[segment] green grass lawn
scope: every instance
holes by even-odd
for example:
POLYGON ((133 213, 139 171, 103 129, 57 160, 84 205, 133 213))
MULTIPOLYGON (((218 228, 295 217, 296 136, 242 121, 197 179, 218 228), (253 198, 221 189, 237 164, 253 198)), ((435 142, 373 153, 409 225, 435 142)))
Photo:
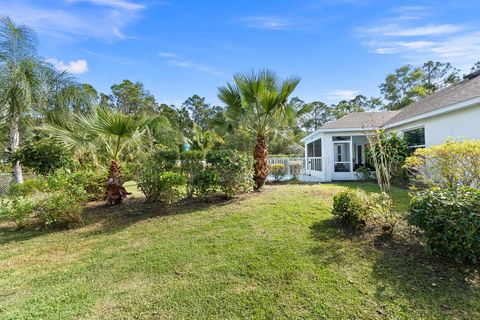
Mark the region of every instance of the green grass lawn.
MULTIPOLYGON (((263 319, 292 318, 333 319, 480 319, 480 286, 477 274, 426 255, 416 242, 387 238, 373 231, 361 233, 350 232, 340 227, 331 216, 332 195, 343 187, 355 184, 291 185, 268 186, 263 193, 250 194, 232 201, 215 200, 209 203, 183 203, 169 210, 147 204, 137 195, 118 208, 108 208, 100 203, 88 205, 85 227, 61 231, 13 231, 6 225, 0 226, 0 319, 225 319, 248 318, 263 319)), ((397 209, 405 210, 408 200, 407 192, 398 188, 395 192, 397 209)), ((362 188, 376 192, 376 185, 363 184, 362 188)))

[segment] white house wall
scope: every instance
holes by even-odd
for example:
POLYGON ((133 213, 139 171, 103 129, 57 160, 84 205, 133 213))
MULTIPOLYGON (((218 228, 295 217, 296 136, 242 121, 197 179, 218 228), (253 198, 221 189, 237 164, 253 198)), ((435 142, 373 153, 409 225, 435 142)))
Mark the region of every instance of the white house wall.
POLYGON ((468 108, 417 121, 399 126, 393 127, 390 129, 400 132, 422 126, 425 128, 425 142, 427 147, 430 146, 444 143, 448 138, 461 139, 480 139, 480 105, 468 108))

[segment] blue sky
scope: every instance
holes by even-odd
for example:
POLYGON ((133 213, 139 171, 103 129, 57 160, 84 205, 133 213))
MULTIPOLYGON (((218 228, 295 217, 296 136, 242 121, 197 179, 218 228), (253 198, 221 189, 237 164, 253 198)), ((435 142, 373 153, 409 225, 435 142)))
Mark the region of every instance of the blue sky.
POLYGON ((40 40, 40 54, 59 67, 71 71, 80 81, 92 84, 101 92, 108 92, 111 85, 126 79, 142 81, 159 102, 179 104, 194 93, 205 96, 210 103, 219 103, 216 97, 217 87, 232 79, 232 73, 265 67, 275 70, 282 76, 297 74, 303 78, 295 94, 306 101, 319 100, 331 103, 358 95, 379 96, 378 84, 382 82, 388 72, 405 63, 419 64, 429 59, 451 62, 466 72, 480 57, 480 21, 478 17, 480 0, 449 1, 303 0, 222 1, 138 0, 8 0, 0 3, 0 14, 12 17, 16 22, 26 24, 35 29, 40 40))

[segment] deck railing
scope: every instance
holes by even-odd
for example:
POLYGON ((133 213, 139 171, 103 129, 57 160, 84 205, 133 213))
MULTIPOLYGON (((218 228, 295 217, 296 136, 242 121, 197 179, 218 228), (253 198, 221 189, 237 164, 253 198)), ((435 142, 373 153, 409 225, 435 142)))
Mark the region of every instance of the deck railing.
POLYGON ((270 158, 269 156, 268 161, 268 165, 275 164, 283 164, 285 167, 285 171, 287 176, 291 176, 290 163, 294 161, 297 162, 301 162, 302 164, 302 168, 300 174, 300 175, 304 175, 305 173, 305 158, 303 157, 276 157, 270 158))
POLYGON ((308 157, 307 160, 307 170, 311 171, 310 170, 322 172, 323 171, 322 162, 323 162, 323 158, 321 157, 308 157))

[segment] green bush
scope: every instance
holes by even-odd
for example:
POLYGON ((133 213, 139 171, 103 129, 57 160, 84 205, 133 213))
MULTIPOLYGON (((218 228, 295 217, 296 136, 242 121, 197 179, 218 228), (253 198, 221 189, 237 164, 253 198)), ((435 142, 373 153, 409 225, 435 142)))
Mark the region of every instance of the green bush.
POLYGON ((32 195, 37 192, 41 192, 46 188, 46 184, 44 180, 42 179, 31 179, 29 180, 25 180, 23 184, 15 183, 11 184, 8 189, 7 194, 7 195, 12 196, 27 196, 32 195))
POLYGON ((215 192, 218 186, 218 180, 217 175, 210 167, 206 167, 204 170, 195 175, 193 183, 194 187, 194 194, 200 197, 204 197, 209 195, 215 192))
POLYGON ((5 196, 0 199, 0 216, 14 222, 19 228, 23 228, 29 225, 31 218, 34 218, 36 208, 38 204, 36 200, 30 197, 19 196, 5 197, 5 196))
POLYGON ((408 219, 409 223, 421 229, 427 240, 427 245, 431 252, 447 256, 459 262, 463 262, 478 263, 480 258, 480 190, 468 187, 446 188, 440 188, 436 187, 417 193, 412 199, 410 205, 410 213, 408 219))
POLYGON ((205 160, 204 162, 205 157, 204 153, 200 151, 186 151, 181 154, 182 166, 182 170, 186 176, 188 181, 187 182, 187 196, 190 197, 192 196, 195 190, 195 182, 200 182, 202 181, 196 178, 197 175, 203 172, 204 168, 205 160))
POLYGON ((291 172, 292 177, 294 180, 298 180, 298 178, 300 175, 303 169, 303 162, 301 161, 296 160, 294 161, 290 161, 289 164, 290 174, 291 172))
POLYGON ((366 225, 367 220, 371 215, 370 199, 367 193, 361 190, 353 189, 347 189, 349 190, 341 191, 334 195, 333 200, 333 207, 332 214, 350 225, 357 227, 366 225))
POLYGON ((155 202, 159 201, 171 204, 180 199, 185 195, 185 189, 186 179, 183 174, 176 172, 164 172, 148 175, 142 175, 138 185, 139 189, 143 192, 148 202, 155 202))
POLYGON ((355 174, 358 179, 362 181, 369 181, 373 180, 372 171, 371 169, 366 166, 362 166, 364 165, 360 166, 355 170, 355 174))
POLYGON ((218 185, 227 198, 231 198, 238 194, 246 192, 253 189, 253 160, 250 155, 233 150, 220 150, 218 151, 212 151, 207 154, 206 161, 211 167, 217 176, 218 185))
POLYGON ((53 225, 62 226, 82 223, 81 215, 82 213, 82 204, 86 199, 86 193, 81 187, 76 187, 67 192, 63 191, 58 191, 47 194, 44 198, 40 200, 36 209, 36 216, 41 224, 47 226, 53 225))
POLYGON ((153 159, 155 162, 156 167, 162 171, 176 171, 179 169, 178 162, 179 158, 180 160, 180 154, 178 150, 157 150, 153 155, 153 159))
POLYGON ((43 175, 49 174, 60 168, 73 168, 74 164, 72 152, 67 149, 63 144, 60 144, 50 139, 40 139, 33 141, 29 141, 16 152, 13 156, 13 161, 19 161, 24 166, 33 170, 35 173, 43 175))
POLYGON ((270 175, 272 175, 276 181, 280 181, 281 180, 285 177, 286 173, 285 165, 280 163, 276 164, 273 164, 269 165, 269 171, 270 175))
POLYGON ((108 175, 108 171, 98 171, 86 170, 82 170, 77 172, 73 173, 73 181, 79 185, 85 190, 87 197, 89 201, 102 200, 105 198, 106 187, 106 183, 108 175))

